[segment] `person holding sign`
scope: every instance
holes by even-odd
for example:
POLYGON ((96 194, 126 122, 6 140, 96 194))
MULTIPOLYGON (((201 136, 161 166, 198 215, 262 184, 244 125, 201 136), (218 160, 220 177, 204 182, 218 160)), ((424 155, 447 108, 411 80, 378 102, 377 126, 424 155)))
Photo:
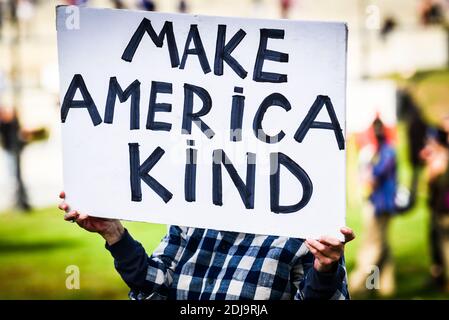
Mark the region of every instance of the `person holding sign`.
MULTIPOLYGON (((93 217, 73 209, 63 200, 58 207, 65 212, 64 220, 75 222, 83 229, 100 234, 106 241, 106 248, 113 256, 116 269, 131 290, 128 296, 132 299, 185 299, 190 300, 229 299, 305 299, 349 299, 343 253, 345 244, 356 237, 350 228, 342 228, 341 232, 345 238, 344 243, 332 237, 322 237, 318 240, 310 239, 306 240, 291 238, 218 231, 209 229, 191 228, 171 226, 168 233, 150 257, 147 255, 142 245, 134 239, 118 220, 93 217)), ((60 198, 65 200, 65 193, 61 191, 60 198)))
POLYGON ((345 243, 355 238, 352 230, 340 227, 345 225, 345 109, 347 25, 343 23, 306 22, 282 20, 264 20, 80 8, 79 13, 82 23, 75 32, 65 8, 57 7, 57 22, 61 83, 61 121, 64 146, 64 192, 59 208, 65 211, 65 220, 75 221, 86 230, 99 233, 106 241, 106 248, 114 257, 116 269, 130 288, 131 299, 349 299, 343 253, 345 243), (153 254, 149 255, 119 222, 123 219, 171 225, 169 231, 153 254))

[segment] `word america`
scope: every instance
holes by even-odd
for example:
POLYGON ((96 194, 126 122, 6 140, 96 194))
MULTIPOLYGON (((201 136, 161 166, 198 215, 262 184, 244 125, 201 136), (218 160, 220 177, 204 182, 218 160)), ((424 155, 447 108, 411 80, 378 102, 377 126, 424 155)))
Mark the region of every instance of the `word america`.
MULTIPOLYGON (((140 130, 141 82, 136 79, 124 89, 115 76, 110 78, 103 119, 81 74, 75 74, 65 94, 61 108, 61 122, 66 123, 70 109, 86 109, 94 126, 102 124, 113 124, 115 106, 118 99, 122 104, 130 99, 130 130, 140 130), (83 100, 75 100, 75 95, 79 91, 83 100)), ((270 154, 270 197, 271 211, 275 213, 289 213, 299 211, 309 202, 313 192, 313 186, 311 180, 305 171, 287 155, 279 152, 270 154), (302 198, 295 204, 286 206, 279 205, 280 181, 280 165, 285 166, 301 183, 303 190, 302 198)), ((172 22, 166 21, 158 35, 153 28, 150 20, 144 18, 131 38, 121 57, 124 61, 131 63, 136 52, 146 33, 157 47, 161 48, 166 40, 172 68, 184 69, 188 58, 196 55, 205 74, 211 71, 197 25, 191 25, 180 62, 172 22)), ((244 182, 223 150, 217 148, 212 155, 213 204, 222 206, 222 176, 221 169, 223 165, 238 190, 245 208, 254 209, 256 154, 247 152, 247 163, 246 182, 244 182)), ((142 164, 140 160, 139 144, 129 142, 131 201, 142 201, 141 181, 145 182, 166 204, 174 195, 148 173, 166 152, 158 146, 142 164)), ((294 135, 295 140, 301 143, 310 129, 333 130, 339 150, 346 148, 343 134, 330 97, 323 95, 318 95, 294 135), (331 122, 323 122, 315 120, 324 106, 329 116, 331 122)), ((184 82, 184 99, 181 134, 191 135, 193 122, 211 140, 216 133, 201 119, 212 110, 213 99, 205 88, 184 82), (194 112, 194 96, 202 102, 199 111, 194 112)), ((267 49, 268 39, 284 39, 284 30, 276 29, 260 29, 260 39, 252 78, 256 82, 282 83, 288 81, 287 75, 263 71, 264 61, 268 60, 283 63, 288 62, 288 54, 267 49)), ((223 66, 225 61, 239 77, 244 78, 249 74, 232 55, 233 50, 239 45, 247 33, 241 29, 226 43, 226 25, 218 25, 214 69, 214 75, 223 75, 223 66)), ((168 103, 158 102, 158 94, 173 94, 173 86, 170 82, 152 81, 145 126, 147 130, 171 132, 172 123, 155 121, 157 112, 172 112, 172 105, 168 103)), ((278 143, 285 138, 285 134, 281 129, 274 137, 266 134, 262 125, 266 111, 273 106, 282 107, 287 113, 292 108, 288 99, 277 91, 266 96, 259 106, 252 123, 253 132, 257 139, 268 144, 278 143)), ((230 140, 234 142, 241 141, 241 136, 245 103, 244 88, 235 86, 229 120, 230 126, 230 140)), ((185 182, 185 201, 195 202, 197 150, 189 147, 186 151, 185 182)), ((191 146, 194 141, 188 140, 191 146)))

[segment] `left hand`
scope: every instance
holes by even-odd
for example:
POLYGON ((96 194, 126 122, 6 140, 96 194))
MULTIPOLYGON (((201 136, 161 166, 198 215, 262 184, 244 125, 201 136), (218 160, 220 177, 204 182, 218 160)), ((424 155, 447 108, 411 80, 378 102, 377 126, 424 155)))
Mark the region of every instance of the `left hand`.
POLYGON ((329 237, 320 237, 319 240, 309 239, 305 241, 306 246, 315 257, 314 264, 314 268, 319 272, 332 272, 335 266, 343 255, 344 251, 345 243, 352 241, 356 237, 352 229, 345 227, 340 229, 340 232, 345 236, 345 241, 343 242, 335 238, 329 237))

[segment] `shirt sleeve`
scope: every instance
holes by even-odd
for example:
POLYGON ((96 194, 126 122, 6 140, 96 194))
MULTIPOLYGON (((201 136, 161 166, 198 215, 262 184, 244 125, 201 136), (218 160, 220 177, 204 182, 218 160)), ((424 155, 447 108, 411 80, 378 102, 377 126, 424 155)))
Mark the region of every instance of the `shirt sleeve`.
POLYGON ((116 269, 122 278, 131 290, 129 295, 131 299, 143 300, 144 299, 166 299, 168 294, 168 289, 172 283, 174 270, 179 260, 185 246, 185 231, 182 227, 171 226, 168 233, 163 239, 151 256, 148 256, 143 247, 138 241, 134 240, 126 229, 121 240, 110 246, 106 243, 106 249, 110 252, 114 259, 114 264, 116 269))
POLYGON ((294 299, 297 300, 314 300, 318 299, 333 300, 347 300, 350 298, 347 285, 347 281, 346 270, 343 256, 332 272, 319 272, 313 267, 314 257, 312 253, 309 250, 305 255, 301 257, 295 266, 292 272, 292 276, 294 284, 297 289, 294 299))

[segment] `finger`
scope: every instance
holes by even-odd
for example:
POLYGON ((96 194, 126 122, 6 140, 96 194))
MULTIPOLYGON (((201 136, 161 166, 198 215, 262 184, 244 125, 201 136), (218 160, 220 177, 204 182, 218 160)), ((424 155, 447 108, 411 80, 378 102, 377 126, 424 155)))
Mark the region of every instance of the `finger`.
POLYGON ((355 239, 355 234, 352 229, 351 229, 347 227, 344 227, 340 230, 343 235, 344 235, 345 239, 345 243, 348 242, 353 241, 351 240, 355 239))
POLYGON ((336 251, 328 250, 321 251, 312 245, 306 243, 306 245, 310 252, 316 257, 321 257, 320 261, 324 259, 326 262, 325 263, 338 261, 340 258, 340 251, 336 251), (325 260, 327 259, 329 259, 329 260, 325 260))
POLYGON ((60 209, 66 212, 67 214, 70 210, 70 209, 67 203, 63 202, 59 204, 58 207, 60 209))
POLYGON ((65 199, 66 196, 64 191, 61 191, 59 195, 59 198, 64 199, 65 199))
POLYGON ((334 247, 339 247, 341 246, 341 242, 337 239, 332 237, 325 236, 321 236, 323 237, 320 237, 319 242, 320 242, 327 245, 334 247))
POLYGON ((319 260, 320 263, 325 265, 329 265, 335 262, 335 260, 329 257, 328 257, 317 251, 317 252, 314 253, 314 257, 319 260))
POLYGON ((70 212, 65 214, 64 216, 64 220, 69 221, 71 221, 76 220, 79 215, 80 214, 76 211, 70 211, 70 212))
POLYGON ((330 265, 334 263, 336 261, 333 259, 325 256, 320 253, 319 253, 315 256, 320 262, 321 263, 325 265, 330 265))
POLYGON ((87 214, 80 213, 77 218, 76 220, 77 222, 81 222, 85 220, 89 217, 87 214))
POLYGON ((305 244, 309 251, 314 255, 315 255, 318 253, 318 249, 317 251, 314 247, 310 246, 306 241, 305 244))
POLYGON ((314 249, 310 251, 315 255, 315 251, 319 254, 323 255, 324 257, 329 258, 333 260, 337 260, 340 258, 341 252, 341 248, 336 248, 334 249, 319 242, 315 240, 312 241, 308 243, 310 249, 314 249))
POLYGON ((308 239, 306 242, 311 246, 315 248, 316 250, 321 251, 325 251, 327 248, 327 246, 314 239, 308 239))

